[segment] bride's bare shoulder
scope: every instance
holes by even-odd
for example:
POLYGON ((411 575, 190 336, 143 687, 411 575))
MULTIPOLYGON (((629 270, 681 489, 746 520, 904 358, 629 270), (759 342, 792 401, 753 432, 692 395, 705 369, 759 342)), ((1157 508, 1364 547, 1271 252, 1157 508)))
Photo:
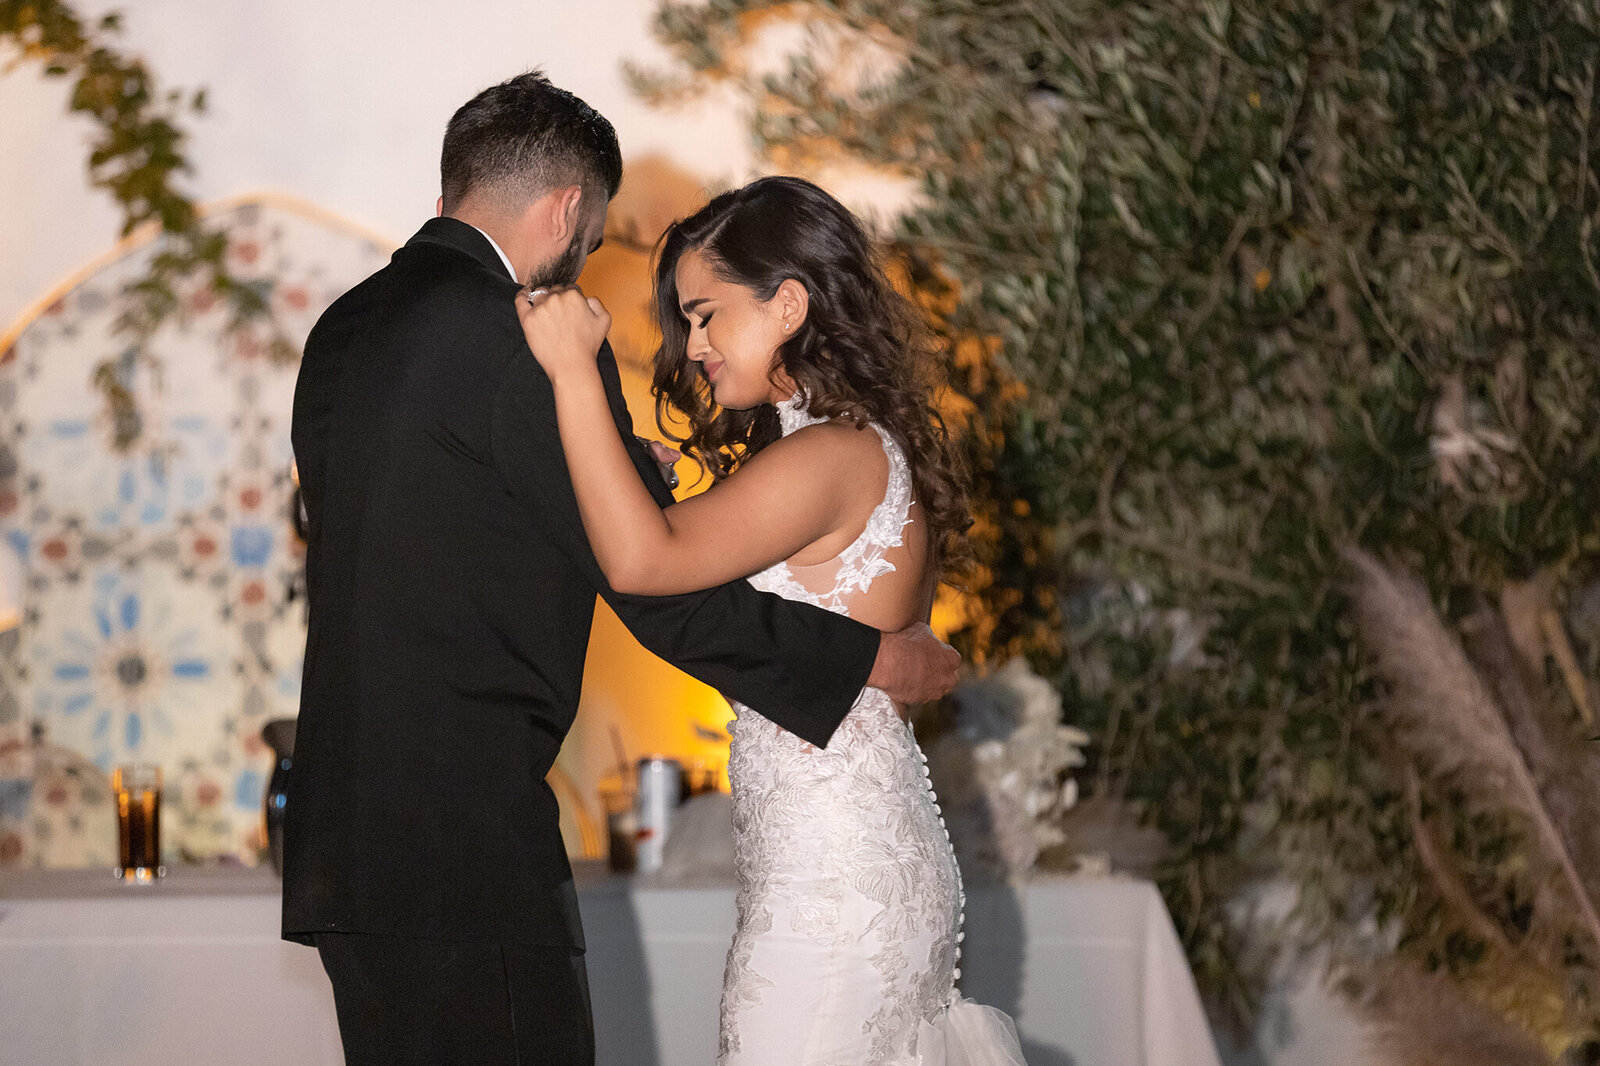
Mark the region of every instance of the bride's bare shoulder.
POLYGON ((757 453, 740 471, 747 469, 753 477, 783 485, 785 494, 819 494, 834 501, 845 526, 856 524, 857 512, 867 512, 880 501, 889 472, 889 462, 881 436, 869 425, 842 420, 833 420, 799 428, 757 453))
POLYGON ((883 457, 882 438, 867 424, 860 424, 845 420, 829 420, 798 429, 770 445, 761 454, 772 453, 780 455, 845 462, 870 460, 872 456, 883 457))
POLYGON ((751 483, 775 480, 788 487, 787 491, 821 491, 831 498, 851 500, 880 494, 888 473, 888 463, 881 437, 871 427, 841 420, 834 420, 800 428, 765 447, 739 468, 751 483))

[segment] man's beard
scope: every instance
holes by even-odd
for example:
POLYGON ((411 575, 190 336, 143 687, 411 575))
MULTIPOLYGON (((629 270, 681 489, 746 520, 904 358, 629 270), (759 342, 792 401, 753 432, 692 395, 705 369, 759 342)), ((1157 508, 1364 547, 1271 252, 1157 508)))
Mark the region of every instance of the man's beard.
POLYGON ((530 289, 551 288, 576 284, 580 270, 581 253, 576 235, 563 252, 530 271, 528 285, 530 289))

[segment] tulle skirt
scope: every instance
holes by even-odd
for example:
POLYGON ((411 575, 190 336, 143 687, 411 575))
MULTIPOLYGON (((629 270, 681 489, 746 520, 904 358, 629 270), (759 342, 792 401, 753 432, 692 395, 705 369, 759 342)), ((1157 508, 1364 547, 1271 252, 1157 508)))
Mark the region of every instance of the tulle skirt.
POLYGON ((1000 1010, 953 995, 949 1008, 932 1024, 924 1021, 919 1028, 916 1066, 1026 1066, 1013 1020, 1000 1010))

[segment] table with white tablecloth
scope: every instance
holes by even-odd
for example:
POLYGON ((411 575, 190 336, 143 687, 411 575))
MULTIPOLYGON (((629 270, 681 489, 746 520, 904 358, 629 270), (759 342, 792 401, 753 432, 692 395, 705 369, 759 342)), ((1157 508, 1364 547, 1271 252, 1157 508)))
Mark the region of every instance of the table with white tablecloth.
MULTIPOLYGON (((117 1063, 129 1066, 244 1062, 301 1066, 341 1062, 331 994, 314 950, 278 940, 279 893, 276 879, 265 869, 177 869, 156 887, 121 886, 105 871, 13 871, 0 874, 0 1064, 22 1066, 117 1063)), ((1016 1016, 1030 1066, 1217 1066, 1217 1055, 1168 915, 1152 884, 1121 878, 1038 878, 1019 886, 975 886, 968 891, 963 994, 1016 1016)), ((601 1066, 705 1066, 715 1057, 718 989, 735 915, 733 885, 674 885, 611 874, 585 863, 578 876, 601 1066)))

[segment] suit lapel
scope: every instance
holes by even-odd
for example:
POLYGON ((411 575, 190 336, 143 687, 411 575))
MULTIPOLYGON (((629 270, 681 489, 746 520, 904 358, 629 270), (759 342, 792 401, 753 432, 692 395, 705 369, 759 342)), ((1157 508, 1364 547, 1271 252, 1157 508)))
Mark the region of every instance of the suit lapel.
POLYGON ((644 446, 638 443, 622 391, 619 368, 609 341, 604 341, 598 356, 598 365, 609 403, 613 420, 628 452, 651 494, 659 506, 670 506, 675 500, 652 456, 644 446))

